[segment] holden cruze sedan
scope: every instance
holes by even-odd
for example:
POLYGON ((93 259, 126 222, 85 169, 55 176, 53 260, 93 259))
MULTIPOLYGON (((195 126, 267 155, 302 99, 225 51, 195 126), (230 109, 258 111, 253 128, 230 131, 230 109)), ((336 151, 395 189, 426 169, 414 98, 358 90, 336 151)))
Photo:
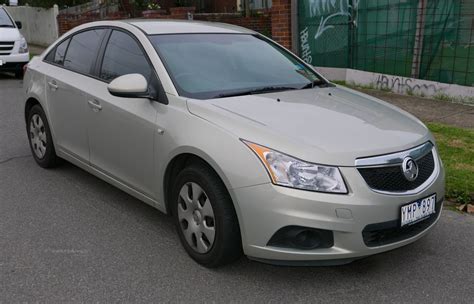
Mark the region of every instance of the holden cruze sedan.
POLYGON ((254 260, 283 265, 327 265, 347 263, 356 259, 396 248, 413 242, 427 233, 439 219, 444 195, 444 172, 433 137, 424 125, 412 115, 373 97, 330 83, 310 66, 268 38, 247 29, 218 23, 128 20, 96 22, 80 26, 67 33, 28 65, 24 83, 26 94, 24 109, 27 132, 33 156, 41 168, 55 167, 60 159, 65 159, 173 217, 183 246, 189 255, 200 264, 213 268, 233 261, 243 254, 254 260))

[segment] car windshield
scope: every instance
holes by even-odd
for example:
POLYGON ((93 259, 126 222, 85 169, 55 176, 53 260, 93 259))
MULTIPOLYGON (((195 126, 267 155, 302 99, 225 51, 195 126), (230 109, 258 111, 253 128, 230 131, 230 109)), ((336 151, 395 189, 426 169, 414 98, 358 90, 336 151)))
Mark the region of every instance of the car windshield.
POLYGON ((0 8, 0 27, 15 27, 11 19, 5 11, 5 10, 0 8))
POLYGON ((151 41, 160 56, 178 91, 181 96, 199 99, 205 99, 297 89, 312 87, 316 85, 327 84, 317 74, 303 64, 291 54, 275 44, 269 42, 258 36, 247 34, 170 34, 149 36, 151 41))

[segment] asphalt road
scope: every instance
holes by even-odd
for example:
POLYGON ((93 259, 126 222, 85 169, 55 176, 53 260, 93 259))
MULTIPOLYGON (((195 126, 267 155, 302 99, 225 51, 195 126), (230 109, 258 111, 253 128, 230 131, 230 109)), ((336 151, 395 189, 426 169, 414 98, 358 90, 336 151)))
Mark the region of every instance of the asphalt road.
POLYGON ((472 303, 474 296, 474 217, 444 210, 439 223, 430 234, 416 243, 397 250, 364 259, 345 266, 331 267, 278 267, 250 261, 245 258, 230 266, 214 270, 208 270, 194 263, 182 249, 170 219, 152 208, 72 165, 68 164, 53 170, 44 170, 35 164, 27 145, 21 107, 21 82, 0 74, 0 303, 26 302, 254 302, 330 302, 379 303, 383 302, 414 303, 472 303))

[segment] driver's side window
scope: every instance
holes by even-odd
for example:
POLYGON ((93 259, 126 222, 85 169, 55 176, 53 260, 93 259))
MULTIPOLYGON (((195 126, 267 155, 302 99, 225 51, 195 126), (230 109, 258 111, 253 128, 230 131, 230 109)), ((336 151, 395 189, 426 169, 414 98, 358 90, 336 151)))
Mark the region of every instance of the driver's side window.
POLYGON ((138 73, 143 75, 150 84, 151 79, 152 69, 144 54, 135 39, 134 39, 127 34, 121 31, 113 30, 106 47, 100 71, 100 77, 108 82, 120 76, 133 73, 138 73))

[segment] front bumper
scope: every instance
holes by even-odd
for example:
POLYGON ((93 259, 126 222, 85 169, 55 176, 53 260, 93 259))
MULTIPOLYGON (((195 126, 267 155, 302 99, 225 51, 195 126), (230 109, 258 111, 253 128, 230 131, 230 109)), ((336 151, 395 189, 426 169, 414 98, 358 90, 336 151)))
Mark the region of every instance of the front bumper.
POLYGON ((0 56, 0 60, 4 64, 0 65, 0 71, 15 71, 22 70, 24 65, 28 63, 29 61, 29 53, 25 53, 21 54, 1 55, 0 56))
POLYGON ((355 167, 340 168, 343 175, 348 183, 350 193, 346 195, 319 193, 276 186, 271 183, 236 189, 232 191, 237 204, 242 235, 244 252, 249 258, 279 264, 300 264, 304 265, 313 264, 337 264, 346 263, 359 258, 394 249, 411 243, 425 235, 436 223, 440 215, 445 190, 444 171, 437 158, 439 169, 432 183, 420 192, 408 195, 392 195, 377 193, 370 189, 355 167), (396 225, 400 220, 400 209, 402 205, 430 195, 436 193, 438 201, 436 211, 429 223, 421 229, 396 240, 379 246, 367 246, 364 241, 363 232, 368 225, 391 223, 396 225), (305 250, 268 246, 269 240, 280 228, 293 225, 333 231, 334 239, 334 246, 327 248, 305 250))

